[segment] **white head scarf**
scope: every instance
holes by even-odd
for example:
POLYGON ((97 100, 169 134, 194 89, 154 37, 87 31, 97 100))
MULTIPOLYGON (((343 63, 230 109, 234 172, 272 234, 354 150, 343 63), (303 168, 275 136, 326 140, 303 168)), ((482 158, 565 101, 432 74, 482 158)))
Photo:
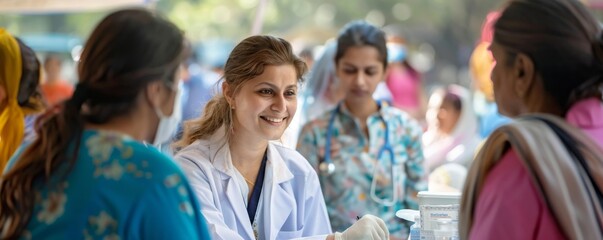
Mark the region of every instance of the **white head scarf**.
POLYGON ((326 111, 335 106, 338 102, 329 102, 325 97, 326 93, 329 88, 333 89, 333 87, 337 82, 335 70, 335 62, 334 60, 337 47, 336 41, 331 41, 325 45, 323 53, 318 60, 314 63, 309 75, 309 77, 305 83, 303 88, 302 99, 303 103, 302 114, 303 117, 302 124, 315 118, 326 111))
POLYGON ((428 123, 428 129, 423 136, 423 147, 425 159, 425 168, 430 171, 443 164, 451 162, 458 163, 465 166, 469 166, 480 140, 477 131, 477 118, 472 107, 470 93, 466 88, 456 85, 451 85, 446 88, 436 90, 429 99, 429 108, 426 115, 426 119, 428 123), (446 93, 451 93, 459 97, 461 101, 461 112, 458 120, 452 131, 449 135, 441 133, 436 125, 436 118, 437 110, 440 106, 446 93))

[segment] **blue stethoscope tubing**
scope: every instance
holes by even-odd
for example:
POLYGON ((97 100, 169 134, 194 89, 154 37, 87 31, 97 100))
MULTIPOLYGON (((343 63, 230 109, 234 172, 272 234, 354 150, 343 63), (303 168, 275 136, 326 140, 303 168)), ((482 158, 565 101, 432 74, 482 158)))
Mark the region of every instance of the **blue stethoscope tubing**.
MULTIPOLYGON (((395 164, 394 152, 389 140, 389 126, 381 114, 379 114, 379 119, 383 122, 385 129, 384 143, 381 147, 378 152, 376 164, 374 168, 372 182, 371 180, 370 195, 372 200, 385 206, 393 206, 397 201, 399 189, 395 187, 395 183, 397 172, 394 168, 395 164), (381 157, 386 152, 390 154, 391 168, 392 193, 393 195, 391 199, 383 199, 376 195, 376 180, 375 176, 377 172, 381 157)), ((332 174, 335 170, 335 166, 331 158, 330 150, 331 148, 331 141, 334 124, 335 119, 340 110, 341 102, 335 109, 329 119, 326 136, 325 153, 321 163, 319 164, 319 168, 322 173, 327 175, 332 174)), ((378 102, 379 109, 381 109, 382 104, 378 102)))

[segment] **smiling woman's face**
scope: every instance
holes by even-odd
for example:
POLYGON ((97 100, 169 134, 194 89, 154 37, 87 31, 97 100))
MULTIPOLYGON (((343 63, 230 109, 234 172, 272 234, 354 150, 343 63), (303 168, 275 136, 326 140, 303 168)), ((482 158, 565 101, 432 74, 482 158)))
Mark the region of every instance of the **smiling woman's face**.
POLYGON ((293 118, 297 107, 297 94, 298 82, 296 70, 292 65, 286 65, 270 66, 265 67, 262 74, 248 81, 234 94, 234 98, 230 99, 231 106, 234 108, 233 113, 233 122, 234 132, 237 137, 252 138, 258 138, 258 140, 276 140, 280 138, 293 118))

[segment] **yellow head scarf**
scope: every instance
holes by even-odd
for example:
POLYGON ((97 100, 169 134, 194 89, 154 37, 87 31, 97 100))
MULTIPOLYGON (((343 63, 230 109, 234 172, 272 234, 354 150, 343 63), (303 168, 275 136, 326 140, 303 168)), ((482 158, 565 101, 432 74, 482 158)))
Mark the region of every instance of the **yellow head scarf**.
POLYGON ((22 68, 22 64, 21 53, 19 45, 15 38, 10 35, 6 30, 0 28, 0 87, 4 88, 6 94, 6 98, 0 102, 0 129, 0 171, 2 171, 11 156, 22 142, 25 124, 24 119, 24 113, 22 109, 18 104, 17 98, 21 76, 22 68))
POLYGON ((493 85, 490 77, 491 71, 494 65, 494 61, 488 49, 490 42, 482 42, 476 47, 471 56, 469 66, 470 64, 470 71, 473 77, 474 83, 478 90, 483 93, 488 101, 494 101, 493 89, 493 85))

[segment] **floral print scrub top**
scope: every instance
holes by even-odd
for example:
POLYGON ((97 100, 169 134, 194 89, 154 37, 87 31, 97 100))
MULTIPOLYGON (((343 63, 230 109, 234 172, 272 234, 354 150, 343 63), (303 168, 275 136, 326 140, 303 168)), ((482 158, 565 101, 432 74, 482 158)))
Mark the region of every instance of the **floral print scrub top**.
POLYGON ((119 133, 104 131, 86 130, 83 134, 77 161, 68 175, 62 174, 66 168, 59 169, 46 183, 37 182, 34 187, 36 193, 34 209, 27 227, 22 235, 22 239, 209 239, 206 223, 200 212, 200 207, 187 181, 181 171, 173 161, 156 150, 119 133))
POLYGON ((406 239, 409 227, 409 223, 396 217, 396 211, 402 209, 418 209, 418 202, 416 196, 419 191, 426 190, 426 185, 424 181, 423 160, 421 145, 422 130, 418 123, 405 113, 395 108, 383 104, 379 111, 367 118, 368 136, 364 133, 357 121, 346 108, 344 104, 340 104, 339 110, 335 109, 310 122, 303 127, 298 143, 297 150, 305 157, 318 172, 332 227, 334 231, 343 231, 353 224, 359 215, 370 214, 380 217, 385 221, 393 239, 406 239), (340 149, 331 153, 331 160, 335 165, 335 171, 330 174, 320 172, 318 166, 323 160, 324 152, 332 152, 325 149, 327 131, 331 114, 337 114, 334 120, 331 134, 332 138, 331 143, 332 149, 340 149), (398 193, 392 206, 381 204, 373 200, 370 193, 371 185, 374 177, 376 182, 375 192, 376 198, 391 202, 393 198, 391 167, 395 168, 394 185, 398 193), (384 144, 385 132, 384 120, 388 124, 389 132, 389 143, 392 147, 394 155, 393 167, 390 154, 386 151, 377 162, 376 158, 379 151, 384 144))

